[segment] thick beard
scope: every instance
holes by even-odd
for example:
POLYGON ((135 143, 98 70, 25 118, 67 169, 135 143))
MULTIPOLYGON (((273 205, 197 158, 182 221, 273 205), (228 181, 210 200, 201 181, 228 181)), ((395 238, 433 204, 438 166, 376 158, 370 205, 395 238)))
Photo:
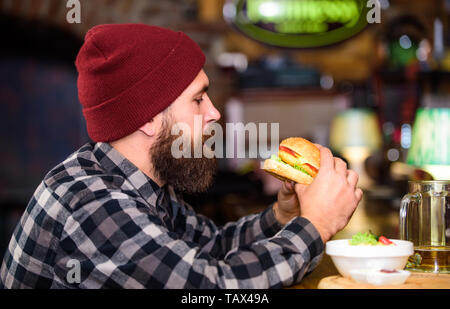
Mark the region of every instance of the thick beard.
MULTIPOLYGON (((162 131, 158 138, 157 142, 153 146, 150 151, 151 158, 154 171, 159 180, 173 187, 175 191, 189 194, 205 192, 211 186, 218 166, 216 158, 194 158, 194 151, 192 150, 191 158, 174 158, 171 151, 172 143, 179 137, 171 135, 170 122, 165 119, 162 131)), ((202 145, 207 138, 203 136, 202 141, 202 145)), ((191 145, 195 144, 191 140, 191 145)))

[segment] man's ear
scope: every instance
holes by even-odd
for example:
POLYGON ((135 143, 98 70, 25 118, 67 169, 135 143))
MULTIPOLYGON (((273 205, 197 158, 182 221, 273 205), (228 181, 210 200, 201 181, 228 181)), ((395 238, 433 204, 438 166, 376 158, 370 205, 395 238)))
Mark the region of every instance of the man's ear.
POLYGON ((151 137, 155 136, 156 132, 156 124, 154 120, 152 119, 141 127, 139 128, 139 132, 140 131, 150 137, 151 137))

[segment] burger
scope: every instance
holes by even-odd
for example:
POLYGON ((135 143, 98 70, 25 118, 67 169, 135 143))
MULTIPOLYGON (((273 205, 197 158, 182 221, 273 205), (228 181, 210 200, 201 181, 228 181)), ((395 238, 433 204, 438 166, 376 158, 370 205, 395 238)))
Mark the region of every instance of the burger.
POLYGON ((316 176, 320 167, 320 151, 314 144, 305 139, 297 137, 292 137, 282 141, 279 147, 278 155, 272 155, 270 159, 265 160, 263 169, 274 176, 283 181, 293 181, 297 183, 307 185, 311 184, 313 180, 316 176))

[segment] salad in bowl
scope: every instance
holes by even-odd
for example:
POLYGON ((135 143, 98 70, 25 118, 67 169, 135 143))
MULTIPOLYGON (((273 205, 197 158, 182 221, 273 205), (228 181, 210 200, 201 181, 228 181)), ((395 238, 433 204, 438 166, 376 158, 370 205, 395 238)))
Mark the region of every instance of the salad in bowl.
POLYGON ((357 233, 350 239, 333 240, 326 243, 326 248, 325 252, 329 255, 340 274, 344 277, 356 279, 356 276, 361 283, 362 274, 367 274, 367 281, 372 276, 378 276, 376 282, 383 285, 389 278, 398 277, 400 273, 404 277, 410 273, 402 271, 406 265, 409 256, 413 255, 413 243, 408 241, 403 240, 389 239, 383 236, 375 236, 371 231, 363 233, 357 233))
POLYGON ((370 231, 364 233, 360 232, 354 235, 353 235, 352 239, 349 240, 349 244, 352 245, 379 245, 377 246, 394 245, 395 247, 395 243, 384 236, 380 236, 378 237, 375 235, 370 231))

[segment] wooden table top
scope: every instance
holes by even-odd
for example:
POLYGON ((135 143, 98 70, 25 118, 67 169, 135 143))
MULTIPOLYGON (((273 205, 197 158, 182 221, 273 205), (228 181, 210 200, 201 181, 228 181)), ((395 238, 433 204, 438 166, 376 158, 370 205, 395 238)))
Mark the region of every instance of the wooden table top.
POLYGON ((345 278, 339 275, 337 276, 332 276, 324 278, 319 282, 318 287, 320 289, 450 289, 450 274, 424 273, 419 273, 411 272, 411 274, 404 284, 398 285, 374 285, 357 283, 351 279, 345 278))
POLYGON ((350 279, 340 276, 331 259, 328 255, 325 254, 321 262, 314 271, 304 278, 300 284, 288 288, 291 289, 450 289, 450 274, 420 273, 411 272, 411 275, 403 285, 382 285, 378 286, 374 285, 357 283, 350 279))

